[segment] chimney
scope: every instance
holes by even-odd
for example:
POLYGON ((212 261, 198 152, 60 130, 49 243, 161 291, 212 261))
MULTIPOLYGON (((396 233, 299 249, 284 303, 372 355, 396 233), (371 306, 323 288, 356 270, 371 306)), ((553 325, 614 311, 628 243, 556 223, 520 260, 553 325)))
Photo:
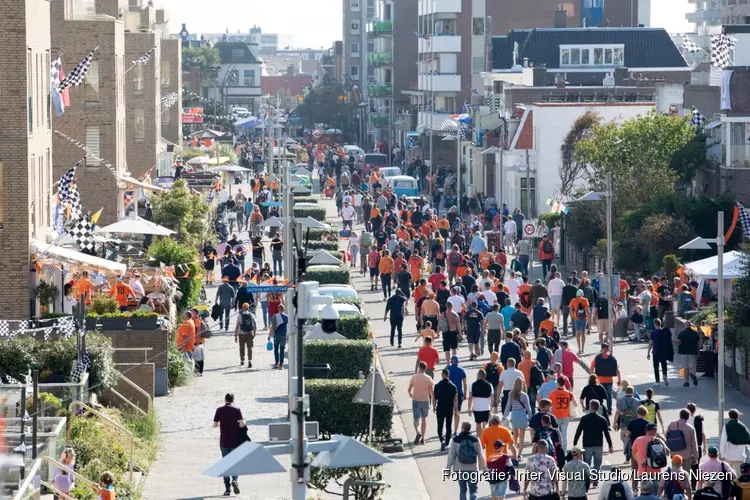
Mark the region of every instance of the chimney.
POLYGON ((616 86, 620 86, 624 85, 624 81, 628 78, 628 69, 624 67, 617 67, 614 71, 614 81, 616 86))
POLYGON ((529 61, 528 57, 524 57, 523 60, 523 66, 524 68, 528 68, 529 66, 529 61))
POLYGON ((545 66, 541 66, 533 68, 533 86, 537 87, 548 86, 547 77, 547 70, 545 66))
POLYGON ((561 5, 554 11, 553 22, 553 27, 556 28, 563 28, 561 29, 567 28, 567 10, 563 8, 563 5, 561 5))

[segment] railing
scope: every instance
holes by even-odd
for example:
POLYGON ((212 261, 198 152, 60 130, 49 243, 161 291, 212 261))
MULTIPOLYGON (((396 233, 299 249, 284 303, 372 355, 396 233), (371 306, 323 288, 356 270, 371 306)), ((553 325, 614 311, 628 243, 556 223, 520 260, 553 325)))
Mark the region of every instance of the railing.
POLYGON ((367 27, 368 33, 380 34, 381 33, 391 33, 393 30, 393 23, 390 21, 380 21, 376 22, 369 23, 367 27))
MULTIPOLYGON (((57 455, 62 451, 58 449, 58 439, 62 434, 64 438, 59 441, 65 444, 64 433, 66 426, 66 417, 38 417, 38 424, 50 421, 56 422, 51 432, 37 432, 37 453, 40 449, 44 450, 46 443, 46 454, 38 458, 45 458, 50 455, 57 455)), ((21 436, 21 432, 11 432, 6 429, 3 436, 7 439, 12 438, 17 438, 21 436)), ((21 418, 17 417, 15 418, 4 418, 3 421, 10 423, 19 421, 23 422, 21 418)), ((48 479, 53 478, 49 470, 47 475, 48 479)), ((30 433, 25 433, 28 439, 30 433)))
POLYGON ((95 415, 114 428, 123 432, 129 437, 129 479, 132 484, 134 470, 135 440, 134 435, 128 430, 108 417, 94 409, 84 403, 77 401, 73 401, 67 409, 72 413, 74 408, 78 408, 83 409, 95 415))
MULTIPOLYGON (((89 373, 84 373, 81 382, 73 383, 69 382, 53 383, 38 383, 38 392, 47 392, 52 394, 62 400, 68 399, 72 401, 84 401, 89 391, 88 387, 89 379, 89 373), (69 396, 64 393, 66 389, 70 390, 69 396)), ((20 391, 24 384, 5 384, 0 386, 0 390, 4 391, 15 390, 20 391)), ((30 387, 27 386, 27 396, 31 395, 30 387)))
POLYGON ((110 390, 116 395, 121 398, 125 401, 133 408, 143 415, 143 416, 147 416, 151 409, 153 405, 153 400, 151 396, 144 390, 128 378, 121 373, 119 371, 115 370, 116 375, 125 383, 145 397, 147 401, 147 410, 145 411, 141 408, 125 397, 117 391, 111 388, 110 390))
POLYGON ((391 53, 368 53, 367 57, 368 63, 373 64, 391 64, 393 61, 393 57, 391 53))
POLYGON ((372 84, 368 86, 368 93, 372 95, 377 95, 392 94, 393 88, 391 84, 372 84))
POLYGON ((389 125, 390 121, 390 116, 383 114, 371 114, 370 117, 371 123, 376 126, 381 126, 385 127, 389 125))
POLYGON ((750 146, 734 145, 736 146, 729 146, 729 153, 730 157, 729 159, 728 166, 735 167, 750 167, 750 146))
POLYGON ((18 491, 12 500, 34 500, 40 492, 40 488, 34 483, 37 483, 37 476, 42 464, 42 459, 37 459, 32 466, 27 472, 27 474, 24 480, 19 487, 18 491))

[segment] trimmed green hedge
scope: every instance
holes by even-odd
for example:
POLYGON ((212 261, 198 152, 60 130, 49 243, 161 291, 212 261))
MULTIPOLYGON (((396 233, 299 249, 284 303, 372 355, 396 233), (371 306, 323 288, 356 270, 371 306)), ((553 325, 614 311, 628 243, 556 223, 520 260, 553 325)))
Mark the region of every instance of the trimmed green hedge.
POLYGON ((297 203, 317 203, 320 199, 316 196, 298 194, 294 194, 294 202, 297 203))
MULTIPOLYGON (((367 340, 369 337, 369 332, 370 328, 368 316, 360 315, 362 316, 346 316, 339 319, 339 328, 338 333, 351 340, 367 340)), ((320 322, 316 318, 315 323, 320 322)))
POLYGON ((351 283, 348 269, 344 266, 326 265, 313 265, 315 266, 308 267, 305 276, 305 281, 318 281, 321 285, 328 284, 343 284, 347 285, 351 283))
POLYGON ((334 252, 339 251, 339 241, 330 241, 313 240, 311 236, 311 238, 307 245, 307 250, 326 250, 330 252, 334 252))
POLYGON ((355 305, 361 310, 363 306, 363 302, 361 298, 357 297, 358 298, 334 298, 334 303, 339 304, 351 304, 355 305))
POLYGON ((305 342, 304 357, 305 363, 328 363, 331 369, 330 378, 335 379, 358 379, 360 371, 367 375, 372 366, 375 355, 375 342, 368 340, 347 340, 311 340, 305 342))
MULTIPOLYGON (((309 237, 310 243, 321 240, 324 233, 327 233, 334 235, 337 243, 340 238, 339 233, 333 229, 311 228, 309 231, 309 237)), ((303 232, 303 239, 307 237, 307 228, 303 232)))
POLYGON ((294 217, 301 217, 303 218, 309 216, 319 221, 326 221, 326 209, 323 207, 294 207, 294 217))
MULTIPOLYGON (((353 399, 364 384, 364 380, 350 379, 313 379, 305 382, 305 388, 310 400, 310 413, 309 420, 318 422, 321 434, 326 438, 333 434, 341 434, 361 439, 367 436, 369 424, 369 405, 365 404, 354 403, 353 399)), ((393 414, 393 406, 374 406, 374 420, 373 431, 375 439, 386 439, 391 437, 393 414)))

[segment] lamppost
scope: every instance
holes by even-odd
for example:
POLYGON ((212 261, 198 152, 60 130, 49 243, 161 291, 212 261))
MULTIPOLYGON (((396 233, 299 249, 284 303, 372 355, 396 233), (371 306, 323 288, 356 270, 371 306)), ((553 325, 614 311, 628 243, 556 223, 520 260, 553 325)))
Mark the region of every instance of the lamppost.
POLYGON ((711 244, 717 244, 718 288, 718 303, 717 307, 718 323, 717 331, 718 341, 718 433, 720 437, 723 431, 724 423, 724 380, 725 376, 724 359, 725 346, 724 329, 724 303, 725 299, 724 264, 724 252, 725 240, 723 232, 724 228, 724 212, 720 210, 717 214, 717 238, 706 238, 698 237, 679 247, 682 250, 711 250, 711 244))
POLYGON ((189 33, 186 28, 186 24, 184 22, 182 25, 181 31, 179 32, 183 45, 187 43, 187 39, 189 35, 189 33))
MULTIPOLYGON (((607 173, 606 178, 606 191, 602 192, 590 192, 576 201, 583 202, 600 201, 606 198, 606 229, 607 251, 607 263, 606 267, 607 283, 608 288, 606 296, 608 300, 607 308, 608 314, 608 341, 610 348, 610 352, 614 352, 613 334, 614 328, 614 313, 611 308, 610 299, 619 297, 619 282, 616 286, 613 282, 612 264, 613 254, 612 227, 612 183, 611 173, 607 173)), ((602 289, 600 285, 600 294, 602 289)))

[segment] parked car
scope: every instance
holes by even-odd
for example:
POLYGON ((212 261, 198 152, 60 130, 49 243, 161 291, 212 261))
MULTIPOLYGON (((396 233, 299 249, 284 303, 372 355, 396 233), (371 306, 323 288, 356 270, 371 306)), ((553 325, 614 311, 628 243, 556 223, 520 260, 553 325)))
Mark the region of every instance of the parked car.
POLYGON ((334 297, 332 298, 336 299, 357 299, 358 295, 357 291, 350 285, 320 285, 318 292, 321 295, 334 297))
POLYGON ((394 177, 403 175, 399 167, 385 167, 380 169, 381 178, 383 179, 384 184, 388 185, 389 179, 394 177))
POLYGON ((364 155, 362 160, 364 167, 379 169, 387 165, 387 158, 384 154, 376 153, 369 153, 364 155))

